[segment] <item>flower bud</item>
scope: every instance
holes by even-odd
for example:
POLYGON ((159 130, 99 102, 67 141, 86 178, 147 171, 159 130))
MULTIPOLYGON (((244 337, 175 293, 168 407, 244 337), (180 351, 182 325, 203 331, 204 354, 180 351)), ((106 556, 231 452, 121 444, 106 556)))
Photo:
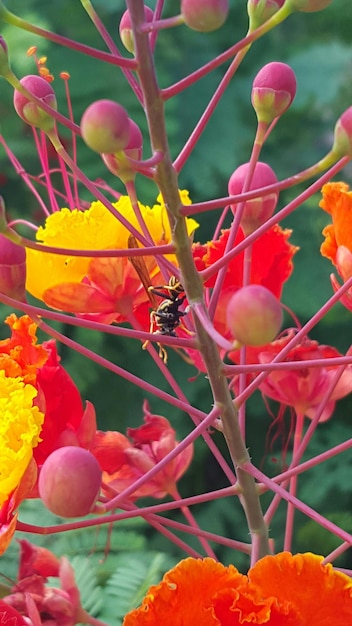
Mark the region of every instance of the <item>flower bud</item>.
MULTIPOLYGON (((54 125, 54 121, 53 117, 42 109, 36 103, 31 101, 23 94, 19 91, 15 89, 14 96, 14 107, 17 113, 25 122, 46 132, 52 130, 54 125)), ((20 80, 21 85, 29 92, 41 100, 46 104, 57 111, 57 103, 55 93, 50 83, 40 76, 34 75, 27 75, 20 80)))
POLYGON ((259 122, 269 123, 286 111, 294 99, 296 92, 296 80, 295 75, 291 67, 284 63, 278 62, 273 62, 264 66, 258 73, 253 81, 252 94, 252 104, 256 112, 257 116, 259 122))
POLYGON ((267 344, 274 340, 280 329, 282 322, 282 309, 280 303, 274 295, 266 287, 259 285, 249 285, 238 290, 230 299, 227 308, 227 324, 235 339, 241 344, 251 346, 259 346, 267 344))
POLYGON ((217 29, 221 27, 225 21, 227 17, 229 6, 228 0, 181 0, 181 14, 186 25, 191 29, 202 32, 209 32, 217 29))
POLYGON ((90 105, 85 111, 82 117, 80 126, 83 140, 93 150, 99 153, 114 153, 122 150, 128 145, 130 134, 130 125, 127 113, 123 107, 114 101, 108 100, 98 100, 90 105))
POLYGON ((349 107, 340 117, 335 126, 334 133, 334 141, 332 150, 336 155, 339 158, 344 156, 348 156, 352 157, 352 107, 349 107))
MULTIPOLYGON (((134 54, 134 44, 132 28, 131 20, 129 10, 126 10, 122 16, 119 27, 119 32, 121 40, 126 49, 131 53, 134 54)), ((144 14, 146 22, 152 22, 154 14, 153 10, 147 6, 144 6, 144 14)))
POLYGON ((26 302, 25 292, 26 272, 26 252, 24 248, 12 242, 5 236, 0 233, 0 292, 19 301, 26 302))
POLYGON ((286 0, 288 8, 292 10, 306 12, 314 12, 319 11, 324 9, 331 4, 332 0, 286 0))
POLYGON ((93 507, 100 490, 102 474, 99 464, 93 455, 88 451, 82 448, 73 446, 67 446, 57 449, 48 456, 43 465, 40 472, 38 485, 40 497, 47 508, 53 513, 62 517, 79 517, 89 514, 93 507))
POLYGON ((124 180, 130 179, 128 180, 134 179, 136 173, 134 169, 133 170, 124 156, 135 160, 140 160, 142 156, 142 147, 143 139, 142 134, 137 124, 129 118, 130 130, 130 139, 125 149, 121 152, 117 154, 103 154, 101 155, 104 162, 110 172, 124 180))
POLYGON ((285 0, 248 0, 247 5, 247 10, 249 18, 250 26, 250 31, 254 30, 263 24, 283 6, 285 0))
MULTIPOLYGON (((241 226, 244 232, 247 236, 253 232, 274 214, 278 199, 278 193, 274 192, 265 196, 246 201, 244 207, 241 219, 241 226)), ((249 190, 257 189, 277 183, 277 178, 270 166, 262 162, 257 162, 250 185, 249 190)), ((249 167, 249 163, 245 163, 237 168, 230 177, 228 185, 228 190, 230 195, 236 195, 241 194, 247 175, 249 167)), ((231 210, 235 215, 237 204, 231 204, 231 210)))

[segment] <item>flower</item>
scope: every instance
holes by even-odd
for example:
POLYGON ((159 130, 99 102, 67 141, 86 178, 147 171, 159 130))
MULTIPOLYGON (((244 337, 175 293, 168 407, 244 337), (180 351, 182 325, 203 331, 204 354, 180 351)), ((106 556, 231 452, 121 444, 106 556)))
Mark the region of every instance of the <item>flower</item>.
MULTIPOLYGON (((144 424, 137 428, 127 428, 127 437, 117 431, 97 432, 92 447, 91 451, 97 459, 103 471, 103 483, 107 484, 119 493, 143 476, 177 446, 175 432, 166 417, 150 414, 147 403, 144 403, 144 424)), ((191 461, 193 454, 193 446, 189 444, 174 460, 169 462, 164 468, 133 493, 133 498, 152 496, 156 498, 163 498, 167 493, 174 494, 176 483, 186 471, 191 461)))
POLYGON ((286 552, 271 556, 264 557, 250 569, 247 576, 241 575, 233 565, 226 567, 210 558, 200 559, 187 558, 176 565, 173 569, 166 573, 161 583, 150 588, 141 606, 126 615, 122 626, 153 626, 170 622, 171 614, 173 626, 192 626, 197 623, 206 626, 234 626, 242 624, 266 624, 270 626, 326 626, 333 624, 339 626, 347 624, 352 619, 352 582, 349 577, 333 569, 331 565, 322 565, 323 557, 309 553, 293 555, 286 552))
POLYGON ((10 589, 10 593, 3 598, 0 605, 0 615, 3 608, 11 616, 18 612, 20 617, 24 616, 23 622, 14 620, 14 624, 35 624, 39 626, 43 624, 61 626, 73 626, 78 623, 91 623, 91 618, 81 605, 79 590, 76 583, 73 569, 67 558, 63 557, 59 560, 48 550, 34 546, 27 541, 20 541, 21 550, 18 582, 10 589), (60 588, 47 586, 47 576, 59 577, 60 588))
MULTIPOLYGON (((263 394, 283 404, 293 407, 297 414, 305 415, 312 419, 339 367, 335 366, 324 365, 323 360, 343 356, 333 347, 319 344, 319 343, 306 337, 290 351, 283 361, 302 361, 302 368, 297 370, 274 370, 269 373, 259 387, 263 394), (305 367, 305 360, 322 359, 321 367, 305 367)), ((352 366, 348 365, 345 369, 330 396, 319 421, 325 421, 330 418, 334 410, 336 401, 352 391, 352 366)), ((294 330, 289 330, 279 339, 258 350, 258 362, 264 364, 270 363, 274 358, 289 342, 294 336, 294 330)))
POLYGON ((27 316, 17 317, 13 313, 4 321, 11 328, 11 337, 0 341, 0 403, 1 407, 0 442, 1 457, 0 488, 0 554, 6 550, 15 531, 17 516, 16 511, 22 500, 36 495, 35 487, 37 480, 38 468, 52 451, 64 445, 73 445, 89 447, 96 431, 94 408, 88 403, 85 411, 78 391, 71 378, 60 364, 54 340, 38 344, 36 334, 37 325, 27 316))
MULTIPOLYGON (((330 259, 336 267, 339 274, 345 283, 352 275, 352 192, 347 184, 340 182, 335 183, 328 183, 322 187, 323 198, 319 205, 323 209, 332 216, 332 224, 327 225, 322 232, 326 239, 321 246, 320 250, 322 255, 330 259)), ((352 289, 349 289, 341 298, 341 302, 352 312, 352 289)), ((336 292, 340 286, 335 276, 331 274, 331 280, 334 291, 336 292)))
MULTIPOLYGON (((114 257, 104 258, 73 257, 27 249, 27 279, 26 288, 32 295, 54 308, 65 310, 107 323, 127 321, 136 308, 149 303, 148 295, 142 287, 140 279, 130 262, 125 258, 114 257), (44 263, 47 269, 46 273, 40 270, 44 263)), ((130 232, 110 212, 101 202, 95 201, 87 211, 63 209, 48 216, 44 227, 39 228, 36 236, 44 245, 69 248, 77 250, 86 249, 103 250, 114 249, 127 249, 130 232)), ((151 208, 138 204, 143 219, 155 244, 164 244, 171 241, 171 231, 165 206, 159 194, 156 204, 151 208)), ((128 196, 121 196, 114 206, 135 229, 142 232, 128 196)), ((196 229, 197 223, 192 219, 187 219, 189 235, 196 229)), ((152 280, 159 275, 159 269, 155 263, 150 268, 152 280)), ((183 204, 189 204, 188 192, 180 191, 180 198, 183 204)), ((144 323, 146 330, 149 326, 148 306, 145 306, 144 323)), ((176 262, 173 255, 168 257, 171 261, 176 262)))
MULTIPOLYGON (((253 244, 250 283, 264 286, 269 289, 279 300, 282 292, 283 285, 291 275, 293 268, 292 259, 298 248, 287 242, 292 231, 275 225, 267 231, 257 240, 253 244)), ((214 327, 225 336, 229 336, 226 320, 227 303, 230 298, 243 284, 243 274, 244 252, 241 252, 229 261, 214 320, 214 327)), ((223 257, 229 235, 230 230, 223 230, 219 239, 211 241, 204 245, 194 243, 193 250, 193 255, 198 270, 204 270, 223 257)), ((239 244, 244 238, 243 230, 239 229, 233 247, 239 244)), ((205 287, 213 287, 217 276, 213 276, 205 282, 205 287)))

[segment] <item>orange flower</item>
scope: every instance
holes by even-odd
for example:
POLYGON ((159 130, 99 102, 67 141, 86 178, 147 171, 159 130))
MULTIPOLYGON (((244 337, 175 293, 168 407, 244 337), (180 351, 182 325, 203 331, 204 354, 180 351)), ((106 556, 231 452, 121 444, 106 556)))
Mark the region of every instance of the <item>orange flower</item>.
MULTIPOLYGON (((332 217, 332 224, 327 225, 322 232, 326 239, 321 246, 320 250, 322 255, 330 259, 337 268, 339 274, 345 283, 352 275, 352 191, 349 191, 349 186, 344 183, 328 183, 322 187, 323 198, 319 206, 329 213, 332 217)), ((340 299, 341 303, 347 308, 352 311, 352 289, 349 289, 340 299)), ((331 282, 335 293, 340 286, 335 276, 331 274, 331 282)))
POLYGON ((233 565, 226 567, 209 558, 202 560, 190 558, 183 560, 165 575, 161 583, 150 588, 143 601, 142 606, 130 612, 124 619, 123 626, 157 626, 170 623, 170 615, 173 626, 239 626, 245 624, 266 624, 270 626, 342 626, 352 622, 352 580, 347 576, 334 570, 331 565, 321 565, 324 558, 310 553, 295 555, 286 552, 277 555, 264 557, 248 572, 248 577, 240 574, 233 565))
POLYGON ((322 190, 323 198, 319 205, 323 209, 332 216, 332 223, 324 228, 323 233, 325 240, 321 247, 321 254, 331 260, 333 264, 337 265, 336 258, 338 247, 344 246, 352 253, 352 192, 347 184, 340 182, 335 183, 328 183, 323 186, 322 190))

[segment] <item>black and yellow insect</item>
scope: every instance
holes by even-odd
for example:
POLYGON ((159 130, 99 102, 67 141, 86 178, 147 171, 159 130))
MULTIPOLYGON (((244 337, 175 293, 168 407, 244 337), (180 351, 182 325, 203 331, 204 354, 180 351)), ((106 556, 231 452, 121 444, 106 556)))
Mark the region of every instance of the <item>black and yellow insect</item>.
MULTIPOLYGON (((150 315, 150 332, 157 335, 172 336, 176 336, 176 330, 181 322, 181 318, 185 316, 187 312, 179 310, 186 298, 183 287, 175 276, 171 276, 167 285, 152 286, 151 282, 146 264, 142 256, 131 257, 129 259, 137 273, 148 295, 152 308, 150 315), (163 298, 162 302, 159 303, 156 297, 163 298)), ((158 341, 159 351, 159 355, 166 364, 167 361, 167 353, 164 347, 158 341)), ((128 242, 129 248, 137 248, 138 244, 134 236, 130 235, 128 242)), ((148 340, 142 345, 144 350, 148 344, 148 340)))

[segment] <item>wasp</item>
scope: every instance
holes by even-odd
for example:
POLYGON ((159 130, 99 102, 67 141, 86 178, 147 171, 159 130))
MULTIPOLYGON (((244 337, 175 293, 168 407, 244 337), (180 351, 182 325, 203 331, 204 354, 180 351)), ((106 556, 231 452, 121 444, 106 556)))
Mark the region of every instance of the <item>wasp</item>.
MULTIPOLYGON (((147 267, 143 257, 128 257, 137 273, 147 293, 152 306, 150 317, 150 332, 157 335, 172 336, 176 336, 176 330, 181 322, 181 318, 185 316, 187 312, 179 310, 186 298, 182 284, 175 276, 171 276, 167 285, 152 286, 147 267), (164 299, 159 304, 156 296, 164 299)), ((159 352, 159 356, 167 364, 167 353, 164 347, 158 342, 159 352)), ((128 247, 132 248, 139 247, 135 237, 131 235, 128 241, 128 247)), ((142 347, 144 350, 148 344, 147 340, 142 347)))

